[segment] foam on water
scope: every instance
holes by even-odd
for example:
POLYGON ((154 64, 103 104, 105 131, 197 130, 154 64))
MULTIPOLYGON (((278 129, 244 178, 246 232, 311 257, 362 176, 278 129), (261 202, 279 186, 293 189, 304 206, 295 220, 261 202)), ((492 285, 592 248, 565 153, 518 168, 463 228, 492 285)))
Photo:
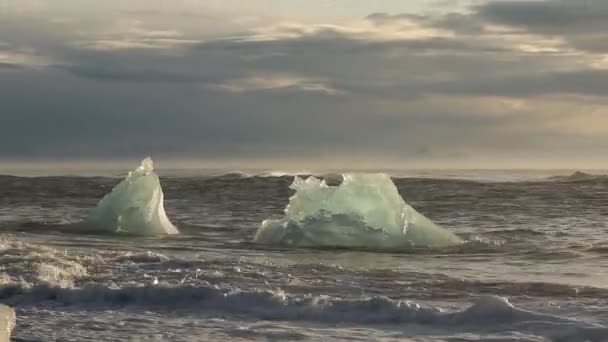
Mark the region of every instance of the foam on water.
POLYGON ((76 256, 72 256, 65 252, 47 247, 28 244, 23 242, 15 241, 4 238, 0 238, 0 271, 0 286, 12 286, 17 285, 27 287, 41 285, 54 287, 67 288, 73 287, 78 280, 88 275, 86 267, 81 264, 76 256))
POLYGON ((90 230, 123 233, 138 235, 152 235, 177 234, 178 230, 169 220, 166 215, 163 202, 164 197, 158 176, 154 173, 152 160, 147 158, 142 161, 140 166, 133 171, 107 195, 100 201, 96 208, 92 210, 83 227, 90 230))
POLYGON ((410 206, 403 200, 390 177, 384 174, 344 174, 342 183, 337 186, 330 186, 324 181, 312 176, 305 180, 299 177, 295 178, 290 188, 296 191, 285 210, 285 217, 277 220, 273 219, 265 220, 257 231, 254 241, 266 244, 277 244, 289 246, 306 246, 359 247, 379 249, 396 249, 414 246, 428 246, 439 247, 457 244, 463 242, 460 238, 435 224, 410 206))

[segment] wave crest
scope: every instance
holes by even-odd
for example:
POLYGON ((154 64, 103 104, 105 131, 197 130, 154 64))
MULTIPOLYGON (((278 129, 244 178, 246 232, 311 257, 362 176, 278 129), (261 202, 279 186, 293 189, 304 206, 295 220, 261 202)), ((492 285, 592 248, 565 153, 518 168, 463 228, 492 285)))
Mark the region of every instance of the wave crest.
POLYGON ((186 309, 215 314, 219 313, 252 316, 260 320, 305 321, 329 323, 382 324, 410 324, 429 325, 435 328, 452 329, 481 330, 500 327, 522 331, 528 330, 538 332, 548 338, 578 338, 578 340, 601 341, 608 336, 608 328, 561 317, 517 308, 504 297, 492 296, 481 296, 469 307, 454 311, 446 311, 438 307, 423 305, 407 300, 397 300, 379 296, 356 299, 345 299, 328 296, 292 296, 280 290, 225 290, 215 287, 177 287, 147 286, 115 288, 92 287, 76 289, 70 289, 41 286, 30 288, 2 286, 0 290, 0 299, 9 303, 24 304, 30 302, 49 301, 67 305, 95 304, 99 306, 143 306, 161 310, 186 309))

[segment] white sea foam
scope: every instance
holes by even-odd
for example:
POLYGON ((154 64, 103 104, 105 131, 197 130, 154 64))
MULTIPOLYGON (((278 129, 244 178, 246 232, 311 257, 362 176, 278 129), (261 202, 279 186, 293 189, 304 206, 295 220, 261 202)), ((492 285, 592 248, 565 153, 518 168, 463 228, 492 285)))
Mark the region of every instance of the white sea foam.
POLYGON ((64 288, 70 288, 74 286, 76 281, 88 275, 86 267, 81 264, 76 256, 71 256, 65 252, 48 247, 34 245, 18 241, 14 241, 4 238, 0 238, 0 286, 12 286, 16 285, 26 287, 31 287, 39 285, 64 288))

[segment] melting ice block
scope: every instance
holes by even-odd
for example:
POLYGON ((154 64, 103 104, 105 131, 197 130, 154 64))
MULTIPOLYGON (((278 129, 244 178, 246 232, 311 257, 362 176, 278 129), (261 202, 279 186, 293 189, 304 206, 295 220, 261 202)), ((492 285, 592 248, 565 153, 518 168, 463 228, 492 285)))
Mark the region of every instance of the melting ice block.
POLYGON ((330 186, 323 180, 313 177, 303 179, 296 176, 290 188, 296 191, 285 210, 285 216, 280 219, 269 219, 264 221, 258 230, 254 239, 258 243, 292 246, 303 246, 352 247, 382 249, 395 249, 414 246, 445 246, 460 243, 461 239, 454 234, 438 226, 407 204, 399 194, 397 189, 389 176, 384 174, 344 174, 342 183, 338 186, 330 186))
POLYGON ((150 235, 177 234, 178 230, 169 220, 166 215, 163 204, 163 193, 158 176, 154 173, 153 162, 149 157, 142 161, 140 166, 128 174, 126 178, 113 189, 110 193, 106 195, 92 211, 86 221, 87 226, 95 230, 117 232, 139 235, 150 235))
POLYGON ((15 311, 11 308, 5 305, 0 304, 0 342, 6 342, 10 341, 10 336, 13 329, 15 327, 16 319, 15 311))

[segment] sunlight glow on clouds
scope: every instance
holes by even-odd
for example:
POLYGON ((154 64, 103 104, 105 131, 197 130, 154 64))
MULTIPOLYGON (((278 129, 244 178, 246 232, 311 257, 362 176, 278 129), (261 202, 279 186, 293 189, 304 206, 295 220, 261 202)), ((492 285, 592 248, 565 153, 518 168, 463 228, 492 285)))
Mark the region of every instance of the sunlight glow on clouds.
POLYGON ((318 150, 349 161, 370 157, 407 163, 417 160, 497 160, 507 158, 565 160, 583 149, 590 155, 604 156, 608 143, 605 118, 608 114, 608 8, 605 1, 591 0, 582 5, 562 0, 526 1, 395 1, 377 2, 256 0, 252 1, 163 1, 103 2, 66 0, 17 2, 0 0, 0 93, 6 125, 0 126, 0 158, 55 156, 165 154, 212 158, 282 158, 286 155, 314 155, 318 150), (34 138, 25 139, 25 131, 34 138))
POLYGON ((254 75, 247 77, 233 80, 229 80, 217 86, 217 88, 237 93, 263 90, 284 89, 291 89, 303 91, 324 93, 328 95, 335 95, 341 92, 326 84, 324 80, 312 79, 296 75, 280 74, 265 74, 263 75, 254 75))

